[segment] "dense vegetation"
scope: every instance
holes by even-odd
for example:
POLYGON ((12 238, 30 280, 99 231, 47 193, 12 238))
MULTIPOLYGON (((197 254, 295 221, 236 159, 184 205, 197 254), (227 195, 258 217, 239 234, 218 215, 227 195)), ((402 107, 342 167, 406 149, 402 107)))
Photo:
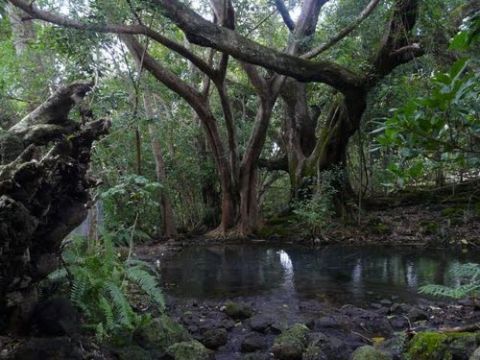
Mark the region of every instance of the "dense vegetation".
MULTIPOLYGON (((420 204, 435 197, 461 203, 441 210, 450 227, 454 222, 466 224, 480 216, 478 185, 480 158, 479 72, 480 4, 477 0, 196 0, 192 1, 172 0, 0 0, 0 333, 13 331, 22 334, 29 314, 44 294, 65 292, 81 315, 87 331, 100 341, 119 343, 158 332, 161 345, 175 359, 190 351, 203 354, 199 344, 165 315, 165 303, 157 281, 156 269, 134 257, 134 247, 163 240, 202 237, 219 239, 292 237, 318 243, 338 237, 339 229, 360 229, 365 222, 373 235, 389 236, 393 231, 381 220, 368 217, 369 210, 404 202, 420 204)), ((454 269, 463 279, 456 289, 434 285, 422 287, 422 292, 459 299, 478 293, 478 264, 465 264, 454 269)), ((418 226, 422 235, 433 235, 452 246, 449 229, 438 223, 420 219, 418 226)), ((292 329, 301 338, 306 336, 303 326, 292 329)), ((461 246, 471 245, 462 233, 461 246)))

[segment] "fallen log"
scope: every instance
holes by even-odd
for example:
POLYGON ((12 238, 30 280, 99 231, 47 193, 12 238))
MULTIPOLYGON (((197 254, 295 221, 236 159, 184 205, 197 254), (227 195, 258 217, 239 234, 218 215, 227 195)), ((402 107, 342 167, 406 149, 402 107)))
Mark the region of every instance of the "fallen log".
POLYGON ((92 86, 89 82, 77 82, 60 89, 30 114, 0 136, 1 161, 0 168, 0 333, 20 330, 28 314, 38 299, 38 283, 59 264, 58 257, 62 240, 85 219, 90 198, 89 190, 97 183, 88 173, 92 143, 108 132, 110 124, 108 120, 98 120, 82 125, 70 120, 68 116, 72 109, 85 96, 92 86))

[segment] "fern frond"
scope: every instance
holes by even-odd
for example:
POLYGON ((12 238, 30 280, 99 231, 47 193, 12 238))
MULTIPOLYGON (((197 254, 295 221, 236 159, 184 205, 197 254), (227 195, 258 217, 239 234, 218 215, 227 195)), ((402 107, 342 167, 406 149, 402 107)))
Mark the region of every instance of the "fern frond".
POLYGON ((114 308, 117 316, 120 323, 129 328, 133 327, 132 326, 132 319, 134 316, 134 312, 125 295, 118 285, 111 282, 105 283, 105 287, 113 303, 114 308))
POLYGON ((148 272, 137 266, 135 267, 131 267, 126 270, 126 275, 128 279, 139 286, 141 290, 151 297, 154 302, 158 304, 163 311, 165 304, 163 295, 160 289, 157 285, 158 282, 156 278, 148 272))

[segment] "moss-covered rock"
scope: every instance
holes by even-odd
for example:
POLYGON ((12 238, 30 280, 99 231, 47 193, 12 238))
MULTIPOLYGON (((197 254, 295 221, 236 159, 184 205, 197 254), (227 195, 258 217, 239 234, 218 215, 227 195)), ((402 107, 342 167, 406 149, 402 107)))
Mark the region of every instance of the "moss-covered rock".
POLYGON ((424 332, 416 335, 409 343, 406 358, 410 360, 451 360, 451 354, 449 354, 446 344, 448 337, 447 335, 441 333, 429 332, 424 332))
POLYGON ((392 358, 388 355, 379 350, 378 350, 371 346, 364 346, 357 348, 353 353, 350 360, 391 360, 392 358))
POLYGON ((297 360, 302 359, 302 353, 306 350, 307 344, 307 335, 309 331, 308 327, 302 324, 295 324, 276 338, 273 346, 272 351, 276 358, 283 360, 297 360))
POLYGON ((119 360, 131 360, 135 359, 142 360, 153 360, 152 354, 148 351, 139 346, 135 345, 131 346, 128 346, 117 349, 114 351, 119 360))
POLYGON ((206 347, 196 340, 186 341, 177 343, 170 346, 167 350, 167 354, 175 360, 207 360, 211 358, 211 353, 206 347))
POLYGON ((225 329, 221 328, 217 328, 213 329, 210 329, 205 332, 202 337, 201 341, 207 348, 212 349, 217 349, 217 348, 226 344, 228 339, 227 331, 225 329))
POLYGON ((240 320, 246 319, 252 316, 252 312, 251 308, 244 304, 241 304, 233 302, 227 302, 225 305, 225 313, 230 317, 233 319, 240 320))
POLYGON ((328 360, 327 356, 319 346, 313 345, 309 345, 303 354, 302 359, 303 360, 328 360))
POLYGON ((156 318, 147 326, 138 332, 134 337, 137 343, 143 347, 149 349, 153 348, 158 349, 166 349, 171 345, 181 342, 188 341, 192 339, 187 330, 181 325, 172 320, 169 316, 163 315, 162 317, 156 318))
POLYGON ((447 360, 468 358, 480 344, 480 334, 476 333, 454 333, 450 334, 433 332, 424 332, 416 335, 410 342, 407 350, 406 359, 411 360, 447 360))

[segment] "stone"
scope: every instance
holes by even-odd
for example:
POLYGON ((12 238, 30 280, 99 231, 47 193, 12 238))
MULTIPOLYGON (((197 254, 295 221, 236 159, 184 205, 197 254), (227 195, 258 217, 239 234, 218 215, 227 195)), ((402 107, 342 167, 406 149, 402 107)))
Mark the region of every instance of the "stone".
POLYGON ((242 304, 231 302, 229 302, 225 304, 225 308, 224 310, 227 315, 233 319, 238 320, 243 320, 251 317, 252 315, 252 311, 250 307, 244 304, 242 304))
POLYGON ((378 347, 378 349, 385 353, 389 354, 394 360, 399 360, 403 358, 403 353, 405 349, 406 338, 406 334, 404 333, 399 333, 393 337, 382 342, 378 347))
POLYGON ((252 352, 254 353, 249 353, 244 355, 242 358, 242 360, 268 360, 270 357, 269 358, 268 354, 257 352, 252 352))
POLYGON ((351 357, 351 360, 391 360, 391 357, 369 345, 368 345, 357 348, 354 352, 351 357))
POLYGON ((186 342, 192 339, 186 329, 182 326, 174 321, 169 316, 163 315, 154 319, 144 328, 134 334, 134 338, 137 343, 144 348, 151 349, 165 349, 174 344, 175 343, 186 342))
POLYGON ((409 311, 407 316, 412 322, 424 320, 428 320, 429 316, 428 315, 425 311, 415 307, 409 311))
POLYGON ((313 345, 309 345, 303 354, 302 359, 303 360, 329 360, 327 356, 322 350, 319 346, 313 345))
POLYGON ((390 308, 390 312, 391 314, 402 315, 407 315, 411 308, 409 305, 401 303, 394 303, 390 308))
POLYGON ((226 344, 227 342, 227 332, 225 329, 217 328, 218 329, 214 329, 208 330, 203 334, 201 342, 208 348, 211 349, 216 349, 226 344))
POLYGON ((480 360, 480 347, 478 347, 469 358, 469 360, 480 360))
POLYGON ((191 340, 193 341, 188 341, 176 343, 168 347, 167 354, 174 360, 209 360, 211 357, 211 352, 206 348, 199 342, 195 340, 191 340))
POLYGON ((12 359, 25 360, 35 360, 58 359, 66 359, 79 360, 84 359, 82 352, 68 337, 48 337, 44 338, 29 338, 26 343, 20 345, 11 356, 12 359))
POLYGON ((394 316, 390 318, 389 321, 393 329, 397 331, 404 330, 408 328, 409 324, 407 319, 403 316, 394 316))
POLYGON ((280 360, 300 360, 304 351, 306 350, 307 344, 307 335, 309 331, 308 327, 303 324, 296 324, 284 332, 275 339, 272 351, 276 358, 280 360))
POLYGON ((266 340, 264 336, 260 334, 255 332, 250 332, 252 333, 247 334, 242 342, 241 347, 241 351, 244 352, 252 352, 266 348, 266 340))
POLYGON ((423 332, 415 335, 408 345, 407 354, 411 359, 420 360, 434 360, 457 359, 467 359, 475 350, 480 344, 480 334, 474 333, 453 333, 449 334, 445 333, 429 332, 423 332))
POLYGON ((254 316, 249 320, 249 324, 252 330, 258 331, 259 332, 264 332, 272 325, 274 321, 271 317, 259 314, 254 316))

